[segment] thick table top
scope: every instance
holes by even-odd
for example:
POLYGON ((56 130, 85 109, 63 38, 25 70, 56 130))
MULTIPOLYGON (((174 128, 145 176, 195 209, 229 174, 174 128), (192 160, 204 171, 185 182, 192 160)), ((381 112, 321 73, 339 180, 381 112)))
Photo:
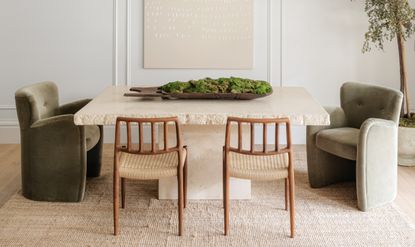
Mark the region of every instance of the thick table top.
POLYGON ((74 119, 76 125, 110 125, 115 124, 117 116, 145 118, 177 116, 182 124, 209 125, 219 125, 226 124, 227 116, 253 118, 266 118, 289 117, 293 125, 330 125, 330 116, 317 101, 313 99, 309 93, 303 88, 299 87, 274 87, 274 93, 270 96, 258 99, 245 101, 233 100, 177 100, 147 99, 123 96, 130 88, 126 86, 112 86, 107 88, 98 96, 76 114, 74 119))

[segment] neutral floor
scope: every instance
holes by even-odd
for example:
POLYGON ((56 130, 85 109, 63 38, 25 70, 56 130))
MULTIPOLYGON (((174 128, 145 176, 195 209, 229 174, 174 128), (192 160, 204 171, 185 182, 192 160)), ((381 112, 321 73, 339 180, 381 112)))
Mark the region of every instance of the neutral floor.
MULTIPOLYGON (((12 195, 16 193, 20 188, 20 146, 15 144, 4 144, 0 146, 0 207, 6 203, 12 195)), ((403 212, 408 215, 411 220, 415 223, 415 167, 399 167, 398 178, 398 195, 395 203, 401 210, 403 212)), ((105 145, 104 152, 112 152, 112 145, 105 145)), ((296 150, 304 150, 306 146, 296 146, 296 150)))

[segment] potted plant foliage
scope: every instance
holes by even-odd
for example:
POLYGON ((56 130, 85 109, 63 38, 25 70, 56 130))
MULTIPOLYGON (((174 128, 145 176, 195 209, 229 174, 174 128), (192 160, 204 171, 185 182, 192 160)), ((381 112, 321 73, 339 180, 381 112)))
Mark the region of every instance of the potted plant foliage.
POLYGON ((399 156, 398 161, 400 165, 409 166, 415 166, 415 115, 410 112, 410 100, 408 88, 405 52, 405 41, 415 32, 414 17, 414 11, 407 0, 366 0, 365 10, 369 18, 369 29, 365 36, 365 42, 363 48, 363 52, 367 52, 371 50, 371 45, 383 50, 385 41, 393 41, 396 37, 399 54, 400 74, 400 89, 404 96, 404 100, 402 108, 399 131, 398 150, 399 156))

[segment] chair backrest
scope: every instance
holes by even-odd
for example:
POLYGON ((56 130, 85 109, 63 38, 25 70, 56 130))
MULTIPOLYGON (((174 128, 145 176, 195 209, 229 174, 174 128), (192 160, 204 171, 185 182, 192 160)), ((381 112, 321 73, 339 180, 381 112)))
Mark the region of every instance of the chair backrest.
POLYGON ((177 117, 163 118, 130 118, 118 117, 116 121, 115 142, 115 152, 124 152, 134 154, 160 154, 181 151, 182 144, 181 131, 180 125, 177 117), (174 126, 174 132, 175 146, 169 146, 169 126, 174 126), (161 150, 158 146, 157 136, 157 127, 163 127, 163 132, 160 140, 163 140, 163 145, 161 150), (149 148, 146 148, 146 143, 144 142, 144 138, 147 132, 146 126, 150 127, 150 139, 149 148), (121 135, 122 131, 120 126, 125 125, 126 139, 127 139, 125 145, 121 145, 121 135), (133 140, 133 135, 134 129, 137 134, 137 140, 133 140))
POLYGON ((42 119, 54 116, 56 115, 59 107, 59 100, 58 89, 55 83, 51 82, 42 82, 24 87, 16 91, 15 95, 16 107, 21 130, 28 128, 35 122, 42 119))
POLYGON ((287 118, 263 119, 241 118, 229 117, 227 121, 225 143, 225 150, 238 153, 250 155, 274 155, 278 154, 287 153, 291 151, 291 129, 290 120, 287 118), (255 126, 262 126, 262 147, 259 151, 255 149, 255 126), (250 144, 248 151, 243 148, 243 125, 245 125, 248 124, 250 128, 249 142, 250 144), (231 128, 233 124, 237 124, 237 145, 232 147, 231 140, 231 128), (280 128, 285 126, 286 130, 286 146, 283 148, 280 147, 280 128), (275 126, 275 134, 269 141, 268 136, 268 127, 271 125, 275 126), (269 150, 268 148, 270 141, 274 140, 275 144, 273 148, 269 150))
POLYGON ((345 112, 346 118, 350 127, 359 128, 366 119, 371 118, 379 118, 394 121, 397 125, 398 123, 402 104, 403 96, 401 92, 399 91, 383 87, 358 83, 348 82, 341 87, 341 106, 345 112))

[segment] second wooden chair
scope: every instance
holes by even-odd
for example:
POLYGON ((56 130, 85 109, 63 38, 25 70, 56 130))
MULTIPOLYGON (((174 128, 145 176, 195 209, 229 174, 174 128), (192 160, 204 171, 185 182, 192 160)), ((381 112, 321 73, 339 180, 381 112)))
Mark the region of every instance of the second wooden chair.
POLYGON ((225 222, 224 227, 225 235, 228 235, 229 227, 229 197, 230 177, 255 180, 274 180, 285 179, 285 209, 288 210, 288 199, 290 203, 290 212, 291 238, 294 238, 294 229, 295 225, 294 218, 294 180, 293 159, 291 143, 291 128, 289 119, 284 118, 280 119, 252 119, 234 118, 230 117, 227 122, 226 131, 226 138, 223 153, 224 157, 223 162, 224 208, 224 214, 225 222), (263 129, 263 143, 262 150, 258 151, 255 148, 255 125, 262 125, 263 129), (244 150, 243 145, 243 125, 250 125, 250 145, 249 150, 244 150), (267 125, 275 125, 275 145, 272 150, 268 150, 268 130, 267 125), (281 148, 279 144, 280 125, 285 125, 286 129, 286 147, 281 148), (238 137, 236 147, 232 146, 231 141, 231 129, 232 125, 236 125, 238 129, 237 135, 238 137))

